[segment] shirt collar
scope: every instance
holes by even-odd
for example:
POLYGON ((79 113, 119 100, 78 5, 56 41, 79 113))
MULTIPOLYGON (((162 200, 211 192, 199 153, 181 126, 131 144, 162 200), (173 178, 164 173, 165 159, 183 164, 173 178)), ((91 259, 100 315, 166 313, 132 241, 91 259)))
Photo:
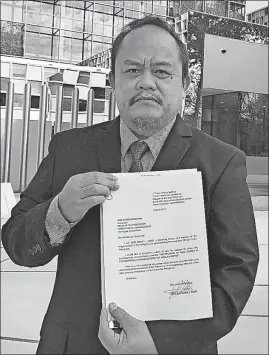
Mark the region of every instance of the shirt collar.
MULTIPOLYGON (((168 135, 176 120, 176 116, 171 122, 159 131, 153 135, 145 139, 143 139, 147 144, 154 158, 155 159, 156 159, 168 135)), ((139 140, 130 129, 124 122, 121 118, 120 121, 120 126, 121 148, 121 154, 122 158, 124 158, 131 144, 139 140)))

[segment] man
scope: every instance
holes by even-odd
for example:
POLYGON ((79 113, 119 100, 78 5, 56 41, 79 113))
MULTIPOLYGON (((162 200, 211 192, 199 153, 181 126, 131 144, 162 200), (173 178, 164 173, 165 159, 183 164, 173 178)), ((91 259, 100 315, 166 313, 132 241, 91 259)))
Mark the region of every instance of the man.
POLYGON ((187 51, 184 45, 170 27, 158 17, 150 16, 134 21, 125 27, 114 42, 112 54, 111 84, 114 90, 120 114, 114 121, 80 129, 73 129, 54 135, 49 146, 49 153, 42 162, 35 176, 12 211, 12 216, 3 228, 2 238, 4 247, 12 260, 17 264, 32 267, 44 265, 58 254, 58 265, 53 294, 42 325, 38 354, 95 354, 103 353, 124 354, 169 354, 217 354, 216 341, 232 330, 252 291, 258 264, 258 246, 252 205, 246 181, 246 160, 243 152, 200 131, 186 126, 180 115, 182 102, 189 84, 187 51), (154 321, 144 322, 137 320, 115 305, 111 304, 111 312, 124 328, 119 335, 108 328, 106 311, 101 309, 100 242, 99 209, 112 190, 120 188, 112 174, 118 172, 183 169, 196 168, 202 172, 208 240, 214 318, 189 321, 154 321))

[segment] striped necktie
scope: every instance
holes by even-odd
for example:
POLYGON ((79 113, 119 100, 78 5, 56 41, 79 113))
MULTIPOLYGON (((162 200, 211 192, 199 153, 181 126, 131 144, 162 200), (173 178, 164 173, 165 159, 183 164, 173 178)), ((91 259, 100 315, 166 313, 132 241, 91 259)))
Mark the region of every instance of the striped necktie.
POLYGON ((143 155, 145 154, 148 147, 147 143, 143 141, 139 140, 130 145, 130 150, 132 157, 132 164, 130 169, 129 172, 142 172, 143 170, 143 168, 141 160, 143 155))

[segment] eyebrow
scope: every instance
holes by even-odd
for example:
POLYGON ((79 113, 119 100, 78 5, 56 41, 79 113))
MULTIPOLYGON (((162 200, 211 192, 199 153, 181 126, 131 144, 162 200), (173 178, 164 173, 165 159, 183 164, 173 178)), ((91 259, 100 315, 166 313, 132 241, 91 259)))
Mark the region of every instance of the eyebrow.
POLYGON ((154 64, 154 65, 159 66, 167 66, 171 67, 172 65, 172 63, 167 61, 159 61, 155 63, 154 64))
MULTIPOLYGON (((135 65, 139 66, 144 65, 141 62, 133 60, 128 59, 124 61, 124 64, 127 65, 135 65)), ((167 66, 172 67, 172 63, 168 61, 159 61, 155 63, 152 64, 155 66, 167 66)))
POLYGON ((136 65, 140 66, 143 65, 141 62, 133 60, 128 59, 124 61, 124 64, 129 65, 136 65))

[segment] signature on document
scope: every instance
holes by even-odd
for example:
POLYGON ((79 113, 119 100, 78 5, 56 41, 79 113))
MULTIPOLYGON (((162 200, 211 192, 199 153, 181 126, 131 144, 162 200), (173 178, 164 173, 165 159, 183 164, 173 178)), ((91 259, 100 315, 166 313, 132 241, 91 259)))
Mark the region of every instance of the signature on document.
POLYGON ((193 283, 190 281, 186 280, 182 280, 174 284, 170 284, 171 288, 172 289, 165 290, 162 292, 170 294, 169 295, 169 299, 178 295, 192 293, 197 291, 193 291, 193 283))

